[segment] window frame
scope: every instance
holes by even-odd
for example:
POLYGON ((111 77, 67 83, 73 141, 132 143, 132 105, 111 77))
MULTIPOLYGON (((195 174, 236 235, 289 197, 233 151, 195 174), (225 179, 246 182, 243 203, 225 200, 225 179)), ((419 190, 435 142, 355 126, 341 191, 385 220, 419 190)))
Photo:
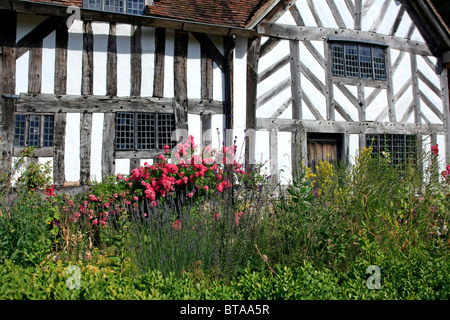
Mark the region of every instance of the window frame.
POLYGON ((386 88, 389 75, 388 55, 389 53, 387 43, 376 41, 368 41, 351 38, 328 36, 327 41, 328 43, 330 76, 332 77, 334 83, 340 83, 352 85, 356 85, 363 83, 367 86, 386 88), (370 67, 362 65, 366 62, 361 61, 361 47, 367 53, 370 47, 370 67), (348 55, 347 48, 355 47, 357 52, 350 56, 357 58, 350 61, 347 57, 348 55), (350 67, 356 68, 357 64, 357 68, 353 74, 349 74, 350 67), (361 72, 363 68, 366 68, 366 72, 361 72), (340 47, 342 50, 335 50, 340 47), (348 62, 353 62, 352 66, 348 62), (368 76, 361 76, 364 75, 371 74, 368 76), (380 52, 382 52, 382 58, 381 56, 380 52))
POLYGON ((116 152, 153 152, 160 152, 166 144, 173 148, 177 143, 171 139, 172 134, 176 129, 175 113, 147 112, 120 111, 115 113, 115 130, 114 147, 116 152), (139 130, 138 115, 145 115, 151 117, 148 119, 141 119, 146 120, 153 121, 153 128, 147 132, 151 135, 149 137, 140 135, 139 130), (133 130, 118 130, 120 125, 119 123, 121 115, 133 115, 133 124, 125 124, 125 126, 131 126, 133 130), (132 139, 132 147, 119 148, 119 138, 132 139), (141 142, 142 144, 154 144, 154 148, 138 148, 139 144, 139 138, 144 139, 150 139, 150 142, 141 142), (160 119, 168 117, 169 115, 171 124, 171 125, 164 124, 163 128, 160 128, 160 119), (117 135, 122 132, 132 134, 132 138, 128 137, 117 135), (153 136, 154 142, 152 143, 151 140, 153 136), (161 136, 163 134, 166 136, 161 136))
POLYGON ((106 4, 106 0, 94 0, 92 1, 100 2, 100 4, 96 4, 96 6, 100 6, 100 8, 97 8, 89 7, 89 3, 88 5, 89 0, 83 0, 82 3, 82 7, 86 9, 97 10, 99 10, 109 12, 128 14, 141 15, 143 14, 145 6, 145 0, 142 0, 142 8, 139 13, 139 10, 134 8, 129 8, 129 4, 136 4, 137 0, 116 0, 122 2, 122 9, 121 11, 113 10, 106 10, 105 8, 106 4))
POLYGON ((374 157, 379 157, 383 155, 383 152, 389 152, 393 165, 403 165, 412 160, 416 166, 419 164, 419 137, 417 134, 395 133, 371 133, 365 135, 365 146, 373 148, 371 155, 374 157), (375 141, 377 143, 372 143, 372 138, 376 138, 375 141), (402 145, 397 145, 401 140, 402 145), (390 142, 389 146, 385 142, 390 142), (400 152, 401 150, 401 156, 399 157, 400 152))
MULTIPOLYGON (((54 149, 55 127, 55 115, 47 113, 43 114, 27 113, 14 113, 14 127, 13 148, 20 149, 26 148, 31 146, 35 149, 43 149, 47 148, 54 149), (23 138, 23 145, 17 143, 16 134, 17 127, 17 116, 21 116, 25 117, 23 131, 24 129, 23 138), (38 121, 39 123, 37 137, 38 138, 33 140, 38 143, 37 145, 30 143, 31 130, 32 126, 31 125, 32 121, 38 121), (51 117, 51 127, 49 127, 51 132, 46 133, 46 125, 50 120, 46 121, 46 117, 51 117), (52 139, 45 139, 45 135, 52 136, 52 139), (33 117, 37 117, 38 120, 32 120, 33 117)), ((20 137, 19 142, 22 143, 21 139, 20 137)))

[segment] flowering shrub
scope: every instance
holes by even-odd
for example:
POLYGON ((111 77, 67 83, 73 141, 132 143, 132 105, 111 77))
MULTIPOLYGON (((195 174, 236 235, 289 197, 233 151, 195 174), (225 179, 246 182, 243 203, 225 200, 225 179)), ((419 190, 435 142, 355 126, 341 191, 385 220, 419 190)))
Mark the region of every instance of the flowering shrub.
POLYGON ((155 206, 158 202, 169 196, 178 196, 186 198, 201 197, 211 193, 217 192, 221 193, 231 187, 236 176, 245 174, 239 163, 232 159, 234 151, 234 147, 224 147, 221 153, 213 150, 209 147, 206 147, 202 155, 196 154, 197 148, 191 135, 183 144, 178 144, 172 155, 169 146, 164 146, 165 154, 158 155, 158 162, 154 164, 150 164, 146 163, 138 169, 133 169, 130 176, 117 175, 117 182, 121 190, 123 190, 129 195, 128 202, 136 207, 140 201, 145 200, 149 202, 151 206, 155 206), (234 177, 225 174, 222 166, 227 164, 233 167, 234 177))

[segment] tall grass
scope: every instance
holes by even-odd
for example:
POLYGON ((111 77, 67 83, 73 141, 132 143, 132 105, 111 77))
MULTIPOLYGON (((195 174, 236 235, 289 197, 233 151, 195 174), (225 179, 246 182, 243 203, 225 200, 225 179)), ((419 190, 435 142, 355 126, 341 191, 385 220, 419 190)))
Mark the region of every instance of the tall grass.
MULTIPOLYGON (((144 201, 136 208, 128 207, 126 219, 118 220, 118 216, 110 215, 110 225, 115 227, 113 232, 122 232, 126 230, 126 242, 135 265, 143 272, 151 270, 158 270, 167 275, 172 272, 179 274, 199 267, 224 277, 230 277, 240 269, 252 264, 260 264, 262 260, 258 255, 254 245, 263 235, 263 219, 272 197, 268 178, 259 175, 257 168, 239 181, 234 181, 233 188, 208 195, 202 198, 190 198, 183 194, 167 197, 156 206, 144 201), (256 174, 260 183, 255 184, 256 174)), ((231 176, 232 173, 225 170, 224 174, 231 176)))

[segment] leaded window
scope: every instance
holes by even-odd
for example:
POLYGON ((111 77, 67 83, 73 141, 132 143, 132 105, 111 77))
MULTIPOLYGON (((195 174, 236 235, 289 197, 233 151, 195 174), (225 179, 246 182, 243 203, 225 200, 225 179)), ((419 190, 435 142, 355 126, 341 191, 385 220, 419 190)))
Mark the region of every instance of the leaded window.
POLYGON ((391 157, 392 164, 399 165, 408 162, 416 163, 418 155, 418 143, 416 135, 408 134, 366 134, 366 146, 372 147, 372 156, 378 156, 385 155, 391 157))
POLYGON ((145 5, 145 0, 83 0, 83 8, 113 12, 133 14, 143 14, 143 10, 145 5))
POLYGON ((175 128, 175 121, 174 114, 141 113, 125 112, 118 112, 116 115, 116 150, 162 150, 166 144, 172 147, 176 144, 171 138, 175 128))
POLYGON ((331 50, 332 72, 333 76, 342 76, 356 78, 378 80, 386 80, 386 75, 385 48, 382 46, 370 44, 361 44, 353 42, 344 42, 338 41, 331 43, 331 50))
POLYGON ((54 115, 34 115, 16 114, 14 120, 14 141, 13 143, 15 147, 24 147, 28 146, 37 147, 53 147, 54 131, 54 115))

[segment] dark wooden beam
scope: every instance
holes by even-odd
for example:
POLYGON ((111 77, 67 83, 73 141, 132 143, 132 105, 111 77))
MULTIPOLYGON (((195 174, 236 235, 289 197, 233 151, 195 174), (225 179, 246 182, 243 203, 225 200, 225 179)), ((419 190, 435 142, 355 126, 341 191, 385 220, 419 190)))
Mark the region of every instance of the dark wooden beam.
POLYGON ((115 23, 111 22, 109 28, 108 40, 107 47, 107 63, 106 94, 109 96, 117 96, 117 46, 116 27, 115 23))
POLYGON ((54 142, 54 149, 53 170, 54 182, 55 186, 63 186, 65 181, 65 148, 66 126, 66 113, 55 113, 54 124, 55 131, 54 142))
POLYGON ((93 77, 94 65, 93 61, 94 47, 94 41, 93 34, 92 25, 90 21, 85 21, 83 24, 83 41, 82 64, 82 74, 81 93, 84 95, 93 95, 93 77))
POLYGON ((209 37, 206 35, 207 34, 194 32, 192 33, 197 40, 203 47, 207 53, 213 60, 224 73, 225 71, 224 69, 225 65, 225 60, 224 56, 220 52, 209 37))
POLYGON ((141 40, 142 30, 141 26, 132 26, 132 32, 130 45, 131 59, 131 87, 130 96, 141 96, 142 68, 142 45, 141 40))
POLYGON ((0 144, 0 173, 10 174, 12 157, 14 132, 13 122, 14 118, 14 101, 10 98, 4 98, 3 94, 15 94, 15 85, 16 65, 15 52, 16 32, 17 18, 16 14, 9 11, 0 10, 0 48, 1 52, 0 57, 0 136, 4 142, 0 144))
POLYGON ((91 164, 90 165, 91 155, 91 147, 92 125, 92 113, 81 113, 80 128, 80 185, 87 185, 90 180, 91 164))
POLYGON ((68 31, 66 25, 61 25, 56 29, 55 42, 55 65, 54 86, 54 90, 55 94, 66 94, 67 80, 67 59, 68 37, 68 31))
POLYGON ((105 113, 104 118, 103 130, 102 153, 102 179, 104 179, 115 174, 115 145, 114 147, 115 141, 115 113, 105 113))
POLYGON ((47 18, 27 34, 19 40, 16 44, 16 52, 15 56, 17 60, 19 58, 31 48, 38 46, 42 41, 46 37, 63 23, 66 21, 66 17, 51 16, 47 18))
POLYGON ((30 48, 29 61, 28 84, 28 93, 41 93, 42 77, 42 65, 43 41, 41 40, 40 42, 35 44, 34 48, 30 48))
POLYGON ((162 28, 157 28, 155 31, 155 50, 154 71, 153 94, 154 97, 164 97, 164 76, 165 54, 165 48, 166 30, 162 28))
POLYGON ((187 89, 187 58, 188 42, 189 36, 187 32, 180 31, 176 31, 175 34, 174 57, 174 94, 175 96, 173 100, 176 125, 176 129, 188 129, 188 112, 187 89))

